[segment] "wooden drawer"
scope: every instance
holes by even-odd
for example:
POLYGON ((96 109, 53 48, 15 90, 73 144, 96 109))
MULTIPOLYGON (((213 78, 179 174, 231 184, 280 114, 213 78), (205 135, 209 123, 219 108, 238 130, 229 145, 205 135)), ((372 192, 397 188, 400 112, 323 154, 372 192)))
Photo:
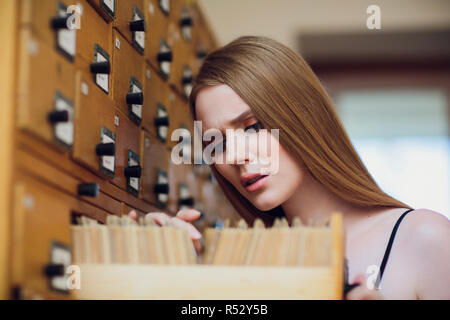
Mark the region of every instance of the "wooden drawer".
POLYGON ((136 196, 139 195, 141 175, 142 175, 142 169, 140 153, 141 152, 139 144, 140 138, 140 129, 133 123, 117 108, 115 114, 116 136, 116 149, 115 166, 116 170, 114 179, 112 179, 112 183, 136 196))
MULTIPOLYGON (((205 235, 207 254, 201 265, 182 265, 181 252, 177 252, 169 263, 179 265, 135 264, 80 264, 83 275, 81 289, 75 292, 77 298, 82 299, 216 299, 228 300, 269 299, 342 299, 344 279, 344 244, 342 214, 333 213, 328 227, 295 226, 291 228, 279 227, 274 230, 230 228, 221 230, 207 229, 205 235), (259 243, 263 242, 268 245, 253 246, 255 240, 259 243)), ((178 247, 183 247, 181 240, 178 247)), ((178 241, 172 236, 173 242, 178 241)), ((157 234, 157 239, 163 237, 157 234)))
POLYGON ((181 95, 187 100, 191 92, 193 85, 193 80, 197 72, 197 60, 194 55, 193 48, 184 40, 180 40, 174 47, 174 54, 173 71, 170 78, 169 82, 176 88, 177 92, 181 95))
POLYGON ((144 54, 146 45, 146 33, 147 27, 144 12, 144 0, 129 0, 125 1, 117 1, 117 13, 114 22, 114 26, 140 54, 144 54))
POLYGON ((168 168, 170 155, 165 145, 163 144, 151 134, 143 130, 141 132, 141 151, 143 172, 141 182, 141 198, 161 208, 165 208, 167 204, 167 200, 170 187, 168 177, 168 168))
POLYGON ((207 215, 217 216, 218 214, 219 203, 219 199, 218 195, 220 191, 218 189, 212 182, 210 179, 206 179, 201 185, 201 191, 200 189, 201 194, 200 198, 202 199, 202 207, 205 212, 206 216, 207 215))
POLYGON ((69 228, 72 218, 72 214, 94 217, 106 217, 106 212, 30 178, 18 177, 14 184, 13 220, 12 277, 14 286, 20 289, 18 293, 23 299, 50 298, 68 298, 72 295, 67 289, 67 274, 62 273, 71 263, 71 245, 69 228))
POLYGON ((47 44, 31 35, 30 29, 21 30, 20 39, 19 71, 18 80, 18 102, 17 119, 18 127, 31 132, 46 141, 70 150, 72 148, 74 135, 73 130, 74 103, 75 93, 75 75, 73 65, 56 52, 47 44))
POLYGON ((89 82, 89 76, 81 72, 77 72, 76 80, 75 119, 75 135, 73 151, 73 158, 93 171, 103 176, 114 177, 115 173, 115 147, 111 144, 115 143, 116 137, 115 132, 116 128, 114 124, 115 112, 112 100, 101 92, 101 89, 89 82))
POLYGON ((188 176, 192 169, 192 165, 188 164, 176 164, 170 161, 169 166, 169 178, 170 190, 168 200, 167 209, 171 212, 175 214, 179 210, 187 208, 193 208, 195 205, 195 199, 193 195, 196 191, 192 189, 192 184, 188 183, 188 176))
POLYGON ((144 8, 144 12, 146 17, 147 24, 148 30, 147 28, 146 45, 147 49, 145 55, 147 60, 152 64, 155 69, 159 70, 159 63, 157 58, 157 54, 160 48, 160 39, 164 39, 167 40, 168 23, 169 21, 168 16, 165 14, 160 5, 160 0, 145 0, 144 8))
POLYGON ((197 57, 198 66, 199 68, 205 56, 216 48, 213 36, 210 32, 203 18, 198 6, 194 6, 193 10, 191 10, 192 15, 194 23, 192 30, 192 43, 196 57, 197 57))
POLYGON ((146 78, 144 89, 144 96, 146 97, 144 101, 143 122, 143 127, 151 133, 160 138, 163 143, 170 139, 168 135, 167 121, 170 126, 170 86, 159 76, 160 75, 147 65, 146 78), (155 124, 155 119, 158 118, 161 120, 166 116, 163 116, 163 110, 165 110, 167 114, 168 120, 159 122, 159 126, 155 124))
POLYGON ((143 115, 142 107, 144 98, 143 89, 145 77, 145 59, 137 53, 119 32, 114 31, 114 40, 115 44, 113 56, 113 67, 114 71, 113 78, 113 98, 116 106, 132 120, 137 124, 141 123, 143 115))
POLYGON ((81 23, 81 27, 77 32, 77 57, 75 61, 77 69, 81 70, 86 74, 91 74, 92 81, 107 94, 111 96, 112 52, 112 24, 108 24, 95 10, 86 0, 81 0, 82 10, 82 14, 80 19, 81 23))
POLYGON ((145 12, 148 30, 147 29, 146 42, 146 48, 147 48, 145 56, 148 61, 157 71, 163 74, 167 77, 170 73, 170 63, 167 59, 167 55, 158 55, 162 51, 171 51, 167 48, 169 17, 168 19, 169 14, 162 8, 167 8, 167 4, 169 4, 169 11, 170 13, 170 4, 174 1, 164 0, 145 0, 145 12))
POLYGON ((183 15, 183 13, 186 9, 186 2, 188 1, 182 0, 178 1, 176 0, 171 2, 169 21, 174 23, 175 24, 179 27, 181 27, 181 18, 183 15))
POLYGON ((179 143, 180 139, 175 139, 176 136, 183 135, 183 140, 186 144, 186 151, 190 152, 190 149, 188 145, 190 145, 190 141, 193 141, 193 130, 194 126, 193 119, 190 112, 189 107, 187 103, 179 94, 172 90, 170 97, 171 102, 170 107, 170 123, 168 131, 168 138, 167 142, 168 146, 172 148, 179 143), (175 133, 172 140, 172 135, 176 129, 185 129, 182 131, 175 133))
POLYGON ((67 17, 76 11, 67 10, 73 3, 67 0, 21 0, 20 24, 22 28, 27 28, 32 30, 33 34, 48 45, 60 52, 64 56, 70 60, 74 59, 76 52, 76 30, 67 30, 67 17))
POLYGON ((93 60, 95 44, 104 49, 107 53, 111 54, 112 50, 112 24, 107 23, 86 0, 79 0, 82 6, 81 23, 81 28, 77 32, 77 53, 84 59, 89 61, 93 60))
MULTIPOLYGON (((176 22, 170 22, 169 26, 168 45, 172 48, 173 54, 173 59, 171 65, 170 76, 168 77, 168 81, 171 85, 175 87, 180 94, 183 94, 183 86, 182 77, 184 73, 184 67, 189 60, 192 55, 191 51, 192 47, 182 38, 179 26, 174 23, 176 22)), ((193 81, 191 79, 190 83, 193 81)))
POLYGON ((192 3, 188 3, 187 1, 180 0, 182 1, 173 1, 172 3, 171 14, 169 19, 171 23, 175 25, 179 31, 183 39, 189 43, 192 39, 192 35, 194 23, 194 20, 192 12, 193 8, 192 3))

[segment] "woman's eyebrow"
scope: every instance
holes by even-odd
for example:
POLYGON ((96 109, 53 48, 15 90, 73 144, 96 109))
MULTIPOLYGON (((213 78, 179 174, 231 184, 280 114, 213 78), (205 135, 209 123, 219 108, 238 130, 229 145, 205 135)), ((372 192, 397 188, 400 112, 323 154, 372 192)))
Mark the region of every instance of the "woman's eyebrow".
POLYGON ((240 122, 244 120, 250 115, 252 114, 252 110, 250 109, 249 109, 240 114, 240 115, 229 121, 230 124, 235 124, 240 122))
MULTIPOLYGON (((231 125, 234 125, 246 119, 248 116, 253 114, 252 110, 250 109, 248 109, 236 117, 228 121, 227 123, 231 125)), ((222 133, 222 135, 226 135, 225 134, 226 129, 223 127, 221 127, 216 129, 222 133)))

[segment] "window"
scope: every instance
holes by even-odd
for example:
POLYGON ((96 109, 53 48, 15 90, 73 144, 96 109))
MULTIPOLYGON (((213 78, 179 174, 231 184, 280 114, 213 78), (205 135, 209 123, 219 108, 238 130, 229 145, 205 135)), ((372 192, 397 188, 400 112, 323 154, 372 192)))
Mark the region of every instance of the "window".
POLYGON ((399 88, 397 89, 380 89, 344 90, 339 93, 336 100, 338 112, 353 143, 362 160, 378 184, 385 192, 415 208, 426 208, 440 212, 449 217, 450 203, 449 199, 450 189, 449 182, 450 178, 450 149, 448 105, 446 93, 439 89, 428 88, 418 89, 399 88))

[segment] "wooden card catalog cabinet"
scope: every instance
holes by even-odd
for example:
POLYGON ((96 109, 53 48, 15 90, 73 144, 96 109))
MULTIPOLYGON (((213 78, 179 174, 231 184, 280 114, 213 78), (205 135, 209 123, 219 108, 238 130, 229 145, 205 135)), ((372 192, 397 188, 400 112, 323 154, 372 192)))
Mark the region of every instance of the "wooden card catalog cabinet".
POLYGON ((55 51, 46 43, 33 36, 27 28, 20 33, 20 46, 19 65, 17 121, 19 127, 29 131, 46 141, 70 150, 73 144, 74 136, 74 127, 73 120, 74 116, 75 84, 75 74, 73 65, 55 51))

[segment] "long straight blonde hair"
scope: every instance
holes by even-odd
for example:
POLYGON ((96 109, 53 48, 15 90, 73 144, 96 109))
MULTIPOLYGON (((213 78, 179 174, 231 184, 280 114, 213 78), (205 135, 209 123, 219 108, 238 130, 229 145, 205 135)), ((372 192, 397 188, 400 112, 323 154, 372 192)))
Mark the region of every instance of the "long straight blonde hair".
MULTIPOLYGON (((317 77, 301 56, 279 42, 265 37, 247 36, 239 38, 211 53, 206 57, 195 80, 189 99, 190 109, 196 120, 195 106, 196 98, 200 90, 206 86, 225 84, 232 88, 250 108, 266 129, 279 129, 279 140, 281 145, 297 159, 301 159, 305 167, 317 181, 338 196, 358 207, 374 208, 379 207, 397 207, 412 208, 382 191, 361 161, 336 113, 332 103, 317 77)), ((260 211, 254 206, 211 165, 212 172, 225 194, 237 211, 247 222, 252 223, 256 217, 263 219, 266 224, 270 225, 275 217, 285 214, 280 206, 269 211, 260 211)))

